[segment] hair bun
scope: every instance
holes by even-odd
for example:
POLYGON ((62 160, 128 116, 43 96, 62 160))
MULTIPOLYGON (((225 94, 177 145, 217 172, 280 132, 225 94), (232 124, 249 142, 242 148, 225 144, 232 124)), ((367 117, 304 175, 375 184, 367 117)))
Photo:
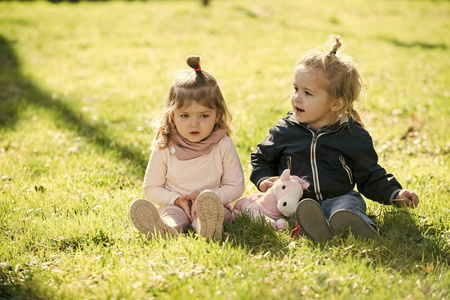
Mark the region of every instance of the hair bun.
POLYGON ((199 70, 200 68, 200 58, 199 56, 191 55, 187 57, 187 64, 192 68, 195 70, 199 70))
POLYGON ((332 36, 334 40, 335 41, 333 46, 331 50, 330 51, 330 55, 331 53, 336 54, 338 49, 342 46, 341 41, 340 43, 340 38, 342 38, 338 35, 333 35, 335 36, 332 36))

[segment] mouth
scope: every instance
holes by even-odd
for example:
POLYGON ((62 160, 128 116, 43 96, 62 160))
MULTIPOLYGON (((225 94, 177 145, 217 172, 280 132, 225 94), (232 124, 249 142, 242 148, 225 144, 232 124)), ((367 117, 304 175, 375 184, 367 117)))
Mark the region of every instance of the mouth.
POLYGON ((198 135, 201 133, 197 131, 193 131, 189 133, 192 135, 198 135))
POLYGON ((305 112, 306 111, 298 107, 294 106, 294 110, 296 114, 297 113, 305 112))

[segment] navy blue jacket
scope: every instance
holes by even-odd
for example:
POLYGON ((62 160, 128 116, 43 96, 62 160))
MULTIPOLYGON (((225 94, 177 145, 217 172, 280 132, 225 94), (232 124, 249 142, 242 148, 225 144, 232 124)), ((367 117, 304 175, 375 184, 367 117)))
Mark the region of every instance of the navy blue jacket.
POLYGON ((378 157, 373 146, 372 138, 367 131, 351 118, 347 122, 334 124, 315 131, 306 124, 299 123, 290 111, 287 116, 280 120, 270 130, 269 134, 257 147, 257 151, 251 154, 251 161, 253 169, 250 179, 258 187, 263 180, 273 176, 278 176, 287 168, 290 160, 291 174, 303 177, 310 182, 311 186, 304 192, 303 198, 312 198, 316 200, 323 200, 346 194, 357 186, 358 191, 367 198, 385 204, 391 204, 391 202, 402 188, 400 184, 393 175, 389 174, 378 163, 378 157))

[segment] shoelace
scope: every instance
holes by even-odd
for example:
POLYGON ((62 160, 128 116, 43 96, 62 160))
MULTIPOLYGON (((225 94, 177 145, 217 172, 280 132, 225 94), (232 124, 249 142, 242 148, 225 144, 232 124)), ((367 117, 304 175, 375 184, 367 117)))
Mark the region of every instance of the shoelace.
POLYGON ((295 225, 296 226, 290 233, 290 237, 294 239, 297 239, 301 233, 301 229, 297 221, 295 225))

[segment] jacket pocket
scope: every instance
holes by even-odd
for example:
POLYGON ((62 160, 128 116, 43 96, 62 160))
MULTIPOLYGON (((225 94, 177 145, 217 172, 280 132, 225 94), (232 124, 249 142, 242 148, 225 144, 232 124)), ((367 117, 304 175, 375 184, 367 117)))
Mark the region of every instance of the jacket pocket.
POLYGON ((342 154, 339 156, 339 160, 343 168, 346 172, 347 173, 350 184, 353 184, 353 177, 352 172, 350 168, 347 164, 343 155, 342 154))

